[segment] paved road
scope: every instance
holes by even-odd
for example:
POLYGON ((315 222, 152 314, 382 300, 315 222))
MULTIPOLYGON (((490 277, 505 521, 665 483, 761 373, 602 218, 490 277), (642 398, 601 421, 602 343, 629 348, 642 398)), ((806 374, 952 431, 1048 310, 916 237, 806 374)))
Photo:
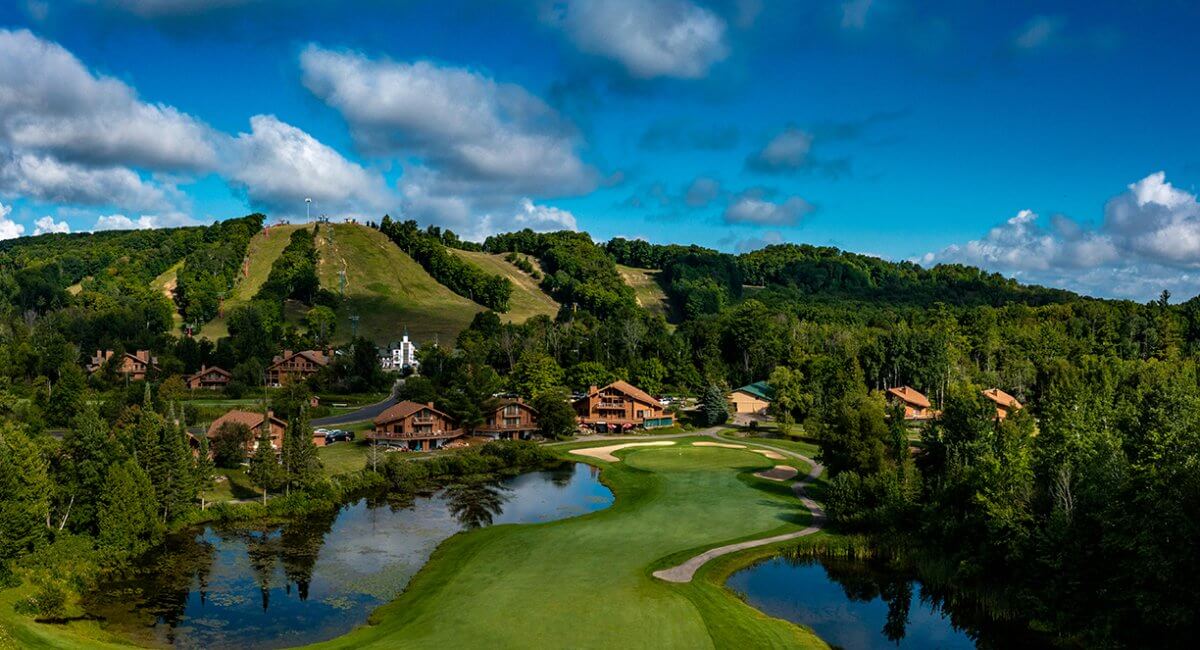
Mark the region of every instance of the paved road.
POLYGON ((379 402, 365 406, 353 411, 312 420, 311 425, 316 426, 330 426, 343 425, 366 420, 372 420, 385 410, 398 402, 394 394, 379 402))

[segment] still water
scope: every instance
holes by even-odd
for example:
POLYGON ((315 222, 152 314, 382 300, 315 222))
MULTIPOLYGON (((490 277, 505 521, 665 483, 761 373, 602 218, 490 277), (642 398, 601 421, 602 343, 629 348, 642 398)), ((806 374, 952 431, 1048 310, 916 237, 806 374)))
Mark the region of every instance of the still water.
POLYGON ((365 622, 372 609, 395 598, 443 540, 464 529, 497 524, 545 522, 584 514, 611 506, 613 494, 599 482, 596 468, 575 463, 556 470, 530 473, 499 482, 451 487, 431 497, 419 497, 402 504, 362 499, 330 514, 312 516, 300 522, 268 527, 211 526, 171 538, 160 548, 145 556, 131 574, 106 584, 84 600, 88 614, 101 617, 111 629, 118 630, 147 645, 173 645, 180 648, 276 648, 315 642, 338 636, 365 622))
POLYGON ((1042 647, 1046 641, 1030 634, 1019 622, 1000 619, 973 602, 948 594, 936 593, 911 575, 879 564, 856 560, 775 557, 744 569, 729 577, 727 586, 745 597, 747 602, 764 613, 807 626, 832 646, 853 650, 891 650, 896 648, 947 649, 1042 647))

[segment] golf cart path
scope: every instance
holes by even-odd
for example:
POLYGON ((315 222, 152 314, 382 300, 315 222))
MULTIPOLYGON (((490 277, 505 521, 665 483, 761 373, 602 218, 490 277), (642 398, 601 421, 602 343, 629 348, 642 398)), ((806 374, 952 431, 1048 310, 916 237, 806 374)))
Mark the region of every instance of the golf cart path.
MULTIPOLYGON (((793 485, 793 491, 810 513, 811 517, 810 525, 799 531, 763 538, 725 545, 701 553, 676 566, 653 572, 654 576, 667 582, 682 583, 690 582, 701 567, 714 558, 745 550, 795 539, 816 533, 823 528, 825 517, 824 509, 804 493, 807 485, 818 478, 824 471, 824 467, 815 461, 799 453, 770 446, 771 450, 801 460, 810 464, 811 470, 805 477, 793 485)), ((738 441, 749 446, 770 447, 748 441, 738 441)))

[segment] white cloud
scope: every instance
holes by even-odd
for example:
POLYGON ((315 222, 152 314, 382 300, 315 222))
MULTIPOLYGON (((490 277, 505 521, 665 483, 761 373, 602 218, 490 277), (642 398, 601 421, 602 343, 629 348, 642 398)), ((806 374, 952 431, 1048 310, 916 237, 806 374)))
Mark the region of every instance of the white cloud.
POLYGON ((141 216, 135 220, 121 214, 114 214, 99 217, 94 226, 93 230, 97 231, 112 230, 127 230, 150 229, 160 227, 158 220, 155 216, 141 216))
POLYGON ((529 228, 536 231, 572 230, 577 230, 576 218, 568 211, 553 206, 537 205, 527 198, 521 201, 519 210, 513 220, 513 225, 519 228, 529 228))
POLYGON ((793 127, 789 127, 772 137, 762 149, 751 156, 747 161, 747 165, 751 168, 759 171, 776 172, 796 170, 801 168, 809 163, 809 155, 812 147, 813 135, 793 127))
POLYGON ((724 212, 724 222, 731 224, 747 224, 763 226, 792 226, 798 223, 800 219, 814 210, 814 206, 798 196, 793 196, 779 203, 769 201, 754 192, 743 192, 734 198, 724 212))
POLYGON ((548 22, 564 30, 572 41, 583 51, 618 61, 635 77, 644 78, 664 77, 699 78, 707 74, 711 66, 727 57, 730 51, 726 41, 726 23, 721 17, 686 0, 657 0, 653 2, 638 0, 570 0, 556 4, 547 17, 548 22))
POLYGON ((70 226, 65 220, 56 222, 52 216, 47 215, 42 217, 35 221, 35 227, 34 236, 51 233, 57 233, 64 234, 70 232, 70 226))
POLYGON ((116 205, 133 209, 165 209, 169 204, 166 189, 143 179, 137 172, 124 167, 91 168, 76 163, 64 162, 50 156, 0 150, 0 193, 16 195, 57 203, 92 205, 116 205))
POLYGON ((142 102, 132 88, 114 78, 94 75, 72 54, 57 44, 39 38, 28 31, 0 30, 0 139, 12 148, 53 156, 61 160, 96 166, 111 165, 133 166, 157 169, 210 169, 216 161, 210 129, 202 123, 170 106, 142 102))
POLYGON ((1035 16, 1027 22, 1021 30, 1013 39, 1013 45, 1017 50, 1029 51, 1039 49, 1049 44, 1060 32, 1063 25, 1063 18, 1048 16, 1035 16))
POLYGON ((1106 202, 1103 221, 1098 227, 1088 227, 1058 214, 1050 219, 1049 227, 1043 226, 1037 214, 1026 209, 989 231, 983 238, 947 247, 936 253, 928 253, 919 260, 923 263, 960 262, 1008 273, 1031 282, 1062 286, 1097 295, 1148 298, 1164 288, 1200 292, 1200 203, 1195 195, 1172 186, 1159 171, 1129 185, 1127 190, 1106 202))
POLYGON ((0 203, 0 240, 12 239, 22 236, 25 231, 24 225, 15 222, 8 218, 12 210, 11 206, 0 203))
POLYGON ((312 198, 318 205, 318 209, 339 215, 381 215, 388 207, 390 197, 381 177, 348 160, 307 133, 270 115, 257 115, 251 118, 250 133, 240 133, 233 141, 231 158, 227 172, 232 182, 242 188, 252 203, 290 214, 303 214, 304 198, 312 198))

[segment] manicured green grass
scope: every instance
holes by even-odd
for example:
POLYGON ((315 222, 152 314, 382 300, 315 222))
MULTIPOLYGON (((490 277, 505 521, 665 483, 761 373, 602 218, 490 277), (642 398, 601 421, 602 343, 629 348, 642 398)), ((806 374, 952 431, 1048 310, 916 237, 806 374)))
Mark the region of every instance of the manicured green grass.
POLYGON ((25 596, 21 588, 0 591, 0 650, 56 650, 80 648, 113 649, 129 647, 122 639, 103 630, 98 621, 77 621, 68 626, 39 624, 13 611, 14 604, 25 596))
MULTIPOLYGON (((223 314, 228 314, 231 309, 252 299, 265 282, 275 261, 289 242, 292 232, 303 226, 294 224, 270 227, 265 235, 261 230, 252 238, 248 248, 249 266, 246 276, 240 275, 231 292, 226 298, 223 305, 223 314)), ((228 330, 223 316, 219 316, 201 328, 201 336, 214 340, 228 335, 228 330)))
POLYGON ((454 293, 439 283, 418 264, 378 231, 359 224, 332 224, 333 244, 325 233, 331 226, 323 226, 316 243, 320 258, 318 273, 322 287, 338 293, 340 289, 339 271, 346 269, 346 299, 338 311, 337 328, 334 337, 336 342, 348 342, 352 332, 350 316, 359 315, 359 334, 379 344, 399 340, 405 329, 421 345, 431 343, 436 336, 443 344, 450 344, 483 307, 454 293))
MULTIPOLYGON (((369 449, 366 441, 361 439, 351 442, 339 442, 318 448, 318 456, 322 462, 324 471, 327 476, 356 472, 363 469, 366 463, 369 449)), ((351 427, 339 427, 338 428, 348 429, 351 427)))
POLYGON ((617 269, 624 281, 633 288, 638 304, 649 311, 662 315, 666 319, 671 320, 672 316, 669 301, 658 279, 661 271, 637 268, 617 264, 617 269))
POLYGON ((490 527, 455 536, 442 545, 400 598, 371 615, 374 624, 317 647, 329 648, 464 647, 662 648, 825 647, 809 630, 760 614, 711 581, 678 586, 653 579, 651 571, 691 553, 729 542, 795 530, 808 522, 808 516, 785 486, 749 476, 778 462, 741 450, 698 448, 679 442, 673 447, 629 449, 618 453, 625 462, 605 465, 603 478, 618 496, 612 508, 585 516, 546 524, 490 527))
POLYGON ((555 318, 561 306, 540 288, 539 283, 523 271, 505 260, 503 255, 450 249, 456 255, 465 259, 486 272, 508 278, 513 284, 509 311, 500 315, 504 322, 522 323, 534 316, 543 315, 555 318))

